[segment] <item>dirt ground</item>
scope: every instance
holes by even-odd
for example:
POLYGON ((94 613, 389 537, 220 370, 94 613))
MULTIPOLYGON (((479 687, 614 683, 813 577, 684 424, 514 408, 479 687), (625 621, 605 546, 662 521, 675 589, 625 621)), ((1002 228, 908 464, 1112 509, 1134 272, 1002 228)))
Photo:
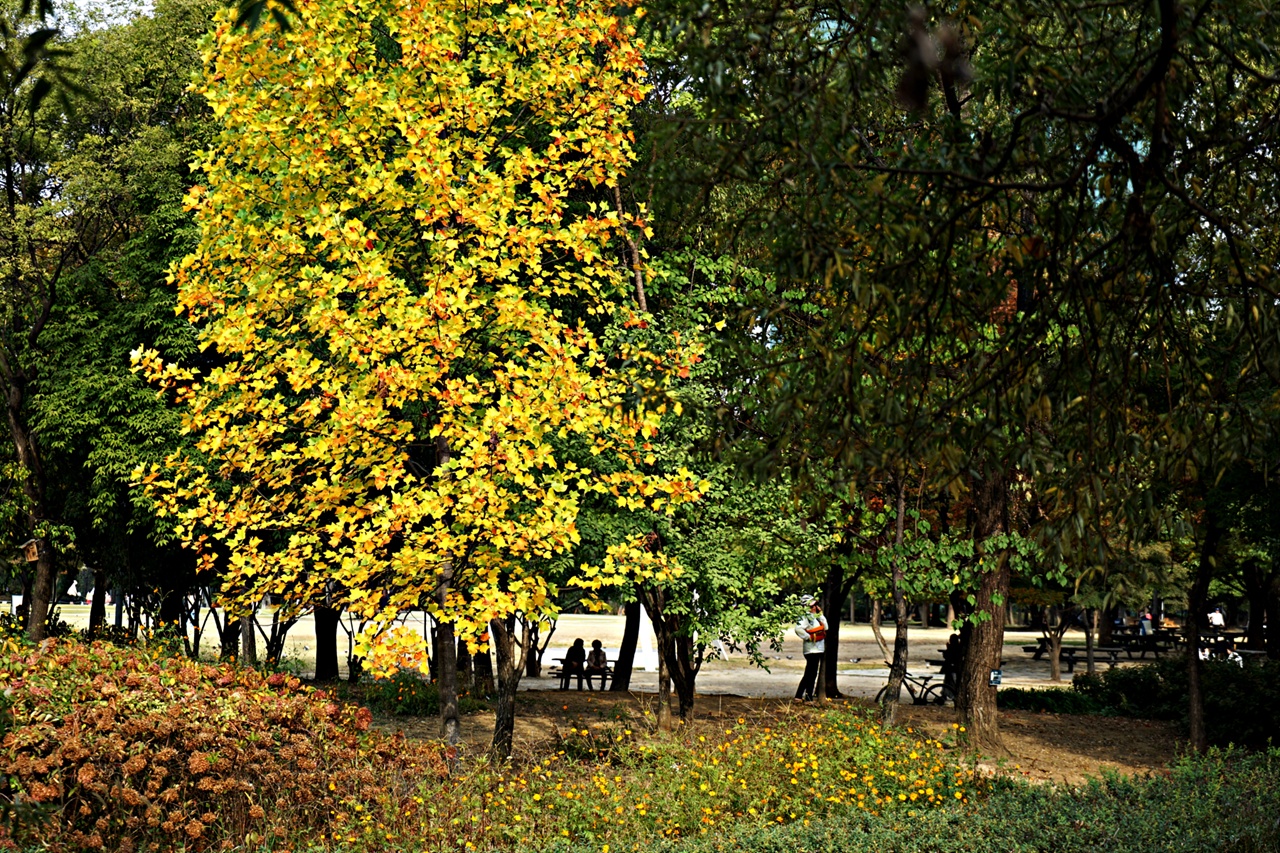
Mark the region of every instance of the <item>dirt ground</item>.
MULTIPOLYGON (((1159 772, 1182 749, 1170 724, 1142 720, 1005 711, 1000 713, 1000 724, 1008 755, 983 757, 981 764, 996 772, 1005 772, 1036 781, 1078 783, 1110 769, 1125 775, 1159 772)), ((515 739, 517 756, 532 755, 568 728, 626 720, 640 727, 652 727, 657 696, 646 693, 616 694, 586 691, 529 690, 519 693, 515 739)), ((784 725, 789 717, 822 712, 820 706, 770 698, 748 698, 730 695, 699 695, 694 710, 694 727, 719 727, 743 717, 764 725, 784 725)), ((956 721, 954 708, 902 705, 899 722, 939 736, 956 721)), ((492 735, 494 716, 490 711, 463 718, 463 732, 468 751, 483 753, 492 735)), ((403 730, 409 737, 436 738, 440 729, 437 719, 403 718, 378 721, 383 728, 403 730)), ((869 700, 856 698, 843 701, 870 706, 869 700)))

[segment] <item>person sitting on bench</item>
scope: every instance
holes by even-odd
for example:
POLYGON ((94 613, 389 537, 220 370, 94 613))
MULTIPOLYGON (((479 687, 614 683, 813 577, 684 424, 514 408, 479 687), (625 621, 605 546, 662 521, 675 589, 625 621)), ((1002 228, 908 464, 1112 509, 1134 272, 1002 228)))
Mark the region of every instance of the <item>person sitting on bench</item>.
POLYGON ((596 639, 592 644, 592 649, 587 655, 585 675, 588 688, 595 690, 592 679, 598 677, 600 680, 600 689, 604 689, 607 685, 607 680, 609 672, 607 657, 600 640, 596 639))
POLYGON ((584 641, 580 638, 575 640, 573 645, 568 650, 564 659, 561 674, 561 690, 568 690, 570 676, 576 675, 578 682, 578 691, 583 689, 584 668, 586 657, 584 641))

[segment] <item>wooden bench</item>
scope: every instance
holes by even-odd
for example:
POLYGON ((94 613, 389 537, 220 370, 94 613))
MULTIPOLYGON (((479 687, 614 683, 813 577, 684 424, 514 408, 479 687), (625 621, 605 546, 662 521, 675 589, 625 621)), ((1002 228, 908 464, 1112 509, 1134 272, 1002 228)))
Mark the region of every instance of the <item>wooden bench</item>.
MULTIPOLYGON (((584 668, 579 681, 579 690, 582 690, 581 681, 585 680, 589 689, 594 690, 593 680, 599 678, 601 683, 600 690, 608 689, 609 680, 613 674, 613 666, 617 661, 610 659, 606 659, 606 665, 604 671, 591 671, 584 668)), ((554 658, 558 663, 547 668, 548 675, 560 681, 560 690, 567 690, 570 679, 574 677, 574 673, 565 673, 564 668, 565 658, 554 658)))
MULTIPOLYGON (((1066 672, 1072 673, 1077 662, 1087 662, 1087 648, 1081 647, 1064 647, 1060 649, 1059 660, 1066 665, 1066 672)), ((1096 647, 1093 649, 1095 656, 1095 663, 1106 663, 1110 669, 1119 663, 1119 654, 1125 650, 1120 647, 1096 647)))

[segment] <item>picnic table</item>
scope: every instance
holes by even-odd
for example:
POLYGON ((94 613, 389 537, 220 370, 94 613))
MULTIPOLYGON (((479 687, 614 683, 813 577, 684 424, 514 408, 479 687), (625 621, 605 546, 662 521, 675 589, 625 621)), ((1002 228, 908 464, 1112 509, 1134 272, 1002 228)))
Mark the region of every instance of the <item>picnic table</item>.
MULTIPOLYGON (((1068 673, 1073 672, 1076 663, 1086 661, 1088 648, 1077 646, 1060 646, 1059 661, 1064 664, 1068 673)), ((1096 646, 1093 650, 1095 654, 1095 662, 1107 664, 1110 669, 1119 663, 1119 655, 1127 649, 1117 646, 1096 646)), ((1039 642, 1036 646, 1028 645, 1022 647, 1024 652, 1033 654, 1033 660, 1041 660, 1049 651, 1049 638, 1041 637, 1039 642)))

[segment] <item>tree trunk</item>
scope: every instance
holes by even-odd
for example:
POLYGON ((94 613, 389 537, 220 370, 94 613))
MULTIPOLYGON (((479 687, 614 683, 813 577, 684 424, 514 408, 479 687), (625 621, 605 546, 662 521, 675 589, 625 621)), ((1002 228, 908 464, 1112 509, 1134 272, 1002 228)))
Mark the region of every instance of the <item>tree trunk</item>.
POLYGON ((677 694, 679 716, 682 724, 692 723, 692 713, 694 704, 696 675, 700 667, 699 661, 694 659, 700 656, 695 652, 693 637, 678 635, 675 638, 676 666, 672 668, 672 682, 677 694))
POLYGON ((1119 608, 1116 606, 1112 606, 1105 609, 1101 622, 1098 625, 1098 646, 1113 646, 1113 635, 1116 619, 1119 618, 1119 608))
POLYGON ((493 659, 489 651, 483 649, 472 656, 473 674, 473 686, 475 695, 486 698, 494 696, 496 692, 493 663, 493 659))
POLYGON ((662 639, 658 637, 657 642, 659 649, 658 659, 659 663, 658 686, 657 728, 661 731, 671 731, 673 727, 673 722, 671 710, 671 680, 667 662, 667 657, 662 650, 662 639))
POLYGON ((473 658, 464 641, 458 640, 455 644, 455 654, 458 690, 460 695, 465 695, 475 692, 473 658))
POLYGON ((1205 532, 1196 572, 1188 597, 1189 613, 1187 629, 1188 667, 1189 743, 1198 752, 1204 753, 1208 747, 1202 688, 1202 673, 1203 667, 1199 652, 1202 622, 1206 619, 1208 592, 1216 564, 1217 550, 1222 534, 1217 517, 1211 509, 1206 508, 1204 512, 1205 532))
POLYGON ((1265 620, 1267 625, 1266 634, 1266 648, 1270 659, 1280 660, 1280 562, 1273 565, 1267 599, 1265 620))
POLYGON ((610 692, 628 692, 631 678, 641 625, 641 604, 638 599, 625 605, 625 621, 624 632, 613 669, 610 692))
POLYGON ((824 656, 820 673, 820 698, 840 698, 843 694, 839 691, 837 681, 839 657, 839 632, 842 616, 842 605, 846 596, 850 597, 852 582, 846 587, 843 568, 833 564, 828 570, 823 586, 823 607, 828 623, 824 656))
POLYGON ((501 764, 511 757, 513 742, 517 691, 524 661, 517 659, 517 644, 515 636, 515 617, 511 616, 504 620, 491 620, 490 625, 491 644, 497 659, 497 693, 495 727, 490 749, 490 754, 495 763, 501 764))
POLYGON ((106 572, 100 569, 94 569, 94 587, 89 618, 89 635, 95 637, 100 634, 105 624, 106 613, 105 606, 107 587, 106 572))
POLYGON ((877 598, 872 601, 870 617, 870 624, 874 636, 880 648, 882 655, 886 661, 891 661, 891 654, 887 643, 882 632, 882 606, 881 601, 877 598))
POLYGON ((315 681, 320 682, 336 681, 339 677, 339 667, 337 647, 337 636, 341 611, 332 607, 317 605, 313 610, 316 639, 316 658, 315 681))
MULTIPOLYGON (((439 652, 438 669, 439 675, 437 684, 439 697, 441 728, 441 738, 450 745, 456 745, 461 741, 458 702, 457 645, 452 624, 439 621, 437 631, 439 652)), ((445 593, 441 592, 442 600, 445 593)))
MULTIPOLYGON (((1000 667, 1004 633, 1003 613, 1010 586, 1010 567, 1005 554, 985 553, 983 559, 989 568, 981 574, 974 604, 974 621, 967 625, 964 660, 957 686, 957 705, 971 742, 979 750, 990 753, 1005 753, 999 732, 995 685, 990 684, 990 672, 1000 667)), ((974 481, 972 490, 975 516, 975 541, 979 544, 1007 528, 1007 483, 1004 473, 992 470, 992 463, 988 462, 984 477, 974 481)))
POLYGON ((903 480, 899 476, 897 486, 895 536, 895 551, 892 572, 892 592, 896 618, 894 651, 882 707, 882 723, 886 728, 894 724, 897 706, 900 700, 902 684, 908 665, 909 650, 908 643, 907 607, 903 587, 905 577, 901 559, 901 551, 904 539, 905 487, 903 480))
MULTIPOLYGON (((1242 575, 1249 607, 1249 628, 1245 648, 1252 650, 1263 650, 1268 646, 1263 631, 1263 625, 1267 618, 1270 591, 1275 576, 1265 571, 1261 562, 1255 558, 1247 560, 1242 567, 1242 575)), ((1274 613, 1270 622, 1274 625, 1274 613)))
POLYGON ((241 628, 240 632, 241 644, 241 661, 248 665, 257 665, 258 661, 255 615, 251 614, 241 617, 241 628))
POLYGON ((1085 613, 1086 625, 1086 672, 1091 675, 1096 673, 1095 651, 1094 632, 1097 626, 1098 618, 1098 610, 1095 608, 1088 608, 1085 613))
POLYGON ((40 642, 48 636, 48 621, 55 591, 56 569, 52 545, 47 539, 39 535, 41 524, 47 519, 45 501, 46 489, 41 457, 32 434, 22 416, 21 410, 24 403, 27 378, 21 371, 11 372, 9 362, 5 360, 0 363, 6 381, 8 418, 18 461, 25 473, 22 486, 27 503, 27 526, 29 534, 36 542, 38 558, 35 562, 35 572, 30 594, 24 601, 27 605, 26 630, 31 641, 40 642))
MULTIPOLYGON (((665 613, 665 592, 659 588, 644 586, 639 590, 642 602, 649 615, 656 637, 660 663, 660 682, 664 672, 676 691, 678 702, 678 711, 682 722, 688 722, 693 709, 696 676, 701 662, 694 660, 693 641, 691 637, 681 636, 678 618, 665 613)), ((670 715, 669 686, 665 702, 660 702, 670 715)))
MULTIPOLYGON (((220 653, 220 659, 225 660, 236 658, 240 646, 241 620, 228 618, 220 625, 215 621, 219 631, 220 653)), ((117 611, 117 618, 121 614, 118 606, 117 611)), ((118 597, 117 604, 121 601, 118 597)), ((121 627, 117 623, 117 628, 121 627)))
POLYGON ((54 591, 56 580, 56 567, 52 549, 47 540, 37 540, 39 552, 31 594, 27 625, 28 635, 32 641, 39 642, 48 637, 49 622, 54 600, 54 591))

